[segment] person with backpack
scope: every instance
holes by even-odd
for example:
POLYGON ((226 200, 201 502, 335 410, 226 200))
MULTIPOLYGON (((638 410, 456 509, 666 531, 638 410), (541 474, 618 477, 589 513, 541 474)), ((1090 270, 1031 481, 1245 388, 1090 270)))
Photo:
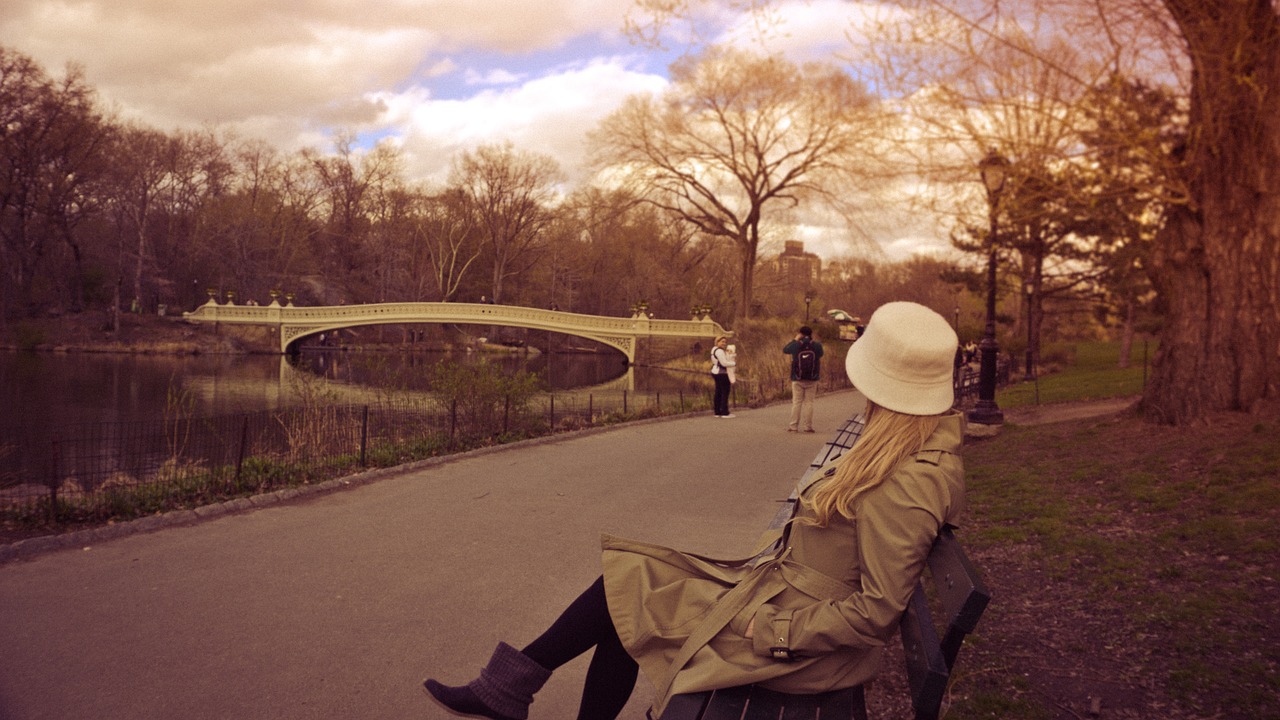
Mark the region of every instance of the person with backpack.
POLYGON ((812 339, 812 329, 808 326, 803 326, 798 329, 796 337, 784 347, 782 352, 791 356, 792 406, 788 432, 799 432, 803 424, 803 432, 814 433, 813 422, 814 404, 820 372, 820 361, 823 355, 822 344, 812 339))

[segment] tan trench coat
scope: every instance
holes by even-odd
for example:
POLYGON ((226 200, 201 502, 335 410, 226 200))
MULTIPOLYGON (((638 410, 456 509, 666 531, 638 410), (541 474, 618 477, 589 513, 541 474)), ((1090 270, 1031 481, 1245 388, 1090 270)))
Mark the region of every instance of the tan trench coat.
POLYGON ((758 682, 776 691, 809 693, 864 684, 877 673, 883 646, 893 634, 941 525, 955 524, 964 508, 963 468, 959 453, 963 435, 962 418, 954 413, 944 419, 919 452, 905 459, 882 485, 866 495, 859 506, 857 522, 834 519, 826 529, 792 521, 784 545, 776 554, 752 561, 720 561, 667 548, 605 535, 602 539, 605 589, 610 613, 622 643, 657 689, 653 715, 658 718, 671 695, 758 682), (773 659, 773 648, 787 648, 799 658, 789 663, 773 659), (755 618, 754 639, 745 638, 746 627, 755 618))

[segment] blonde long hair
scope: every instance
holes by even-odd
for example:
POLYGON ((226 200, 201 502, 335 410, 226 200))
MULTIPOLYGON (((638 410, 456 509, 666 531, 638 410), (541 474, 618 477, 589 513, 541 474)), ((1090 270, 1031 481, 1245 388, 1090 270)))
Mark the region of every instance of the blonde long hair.
POLYGON ((936 429, 941 419, 941 415, 923 416, 909 415, 893 411, 868 401, 866 413, 866 422, 862 435, 851 449, 840 458, 834 475, 818 485, 811 495, 802 501, 815 512, 815 524, 825 528, 837 514, 851 520, 856 519, 856 505, 861 496, 879 486, 902 460, 919 450, 936 429))

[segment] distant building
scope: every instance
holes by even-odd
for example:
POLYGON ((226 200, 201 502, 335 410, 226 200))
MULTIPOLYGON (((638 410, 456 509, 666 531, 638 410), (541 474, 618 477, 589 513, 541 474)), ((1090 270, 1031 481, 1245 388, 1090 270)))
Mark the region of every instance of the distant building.
POLYGON ((822 261, 816 254, 805 252, 803 241, 790 241, 785 241, 783 250, 776 261, 779 272, 789 286, 801 288, 807 288, 821 279, 822 261))

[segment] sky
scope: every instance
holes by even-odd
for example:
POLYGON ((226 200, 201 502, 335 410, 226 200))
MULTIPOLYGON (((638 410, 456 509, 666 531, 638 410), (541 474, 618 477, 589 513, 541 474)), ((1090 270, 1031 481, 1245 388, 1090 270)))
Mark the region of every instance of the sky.
MULTIPOLYGON (((501 142, 556 158, 571 180, 582 180, 587 133, 631 94, 662 91, 667 84, 667 68, 679 49, 650 49, 631 43, 622 30, 633 0, 119 0, 4 0, 0 7, 0 44, 28 55, 56 76, 70 63, 78 64, 108 110, 165 131, 213 127, 266 141, 285 152, 307 147, 331 150, 336 132, 354 132, 363 144, 389 139, 401 145, 410 178, 442 182, 455 156, 480 145, 501 142)), ((767 47, 797 60, 828 59, 850 47, 848 33, 857 4, 848 0, 797 0, 778 4, 779 24, 767 47)), ((878 229, 875 240, 893 260, 947 244, 926 222, 878 229)), ((753 20, 725 11, 705 21, 716 40, 746 43, 753 20)), ((842 254, 841 229, 812 227, 800 231, 811 250, 825 257, 842 254)))

